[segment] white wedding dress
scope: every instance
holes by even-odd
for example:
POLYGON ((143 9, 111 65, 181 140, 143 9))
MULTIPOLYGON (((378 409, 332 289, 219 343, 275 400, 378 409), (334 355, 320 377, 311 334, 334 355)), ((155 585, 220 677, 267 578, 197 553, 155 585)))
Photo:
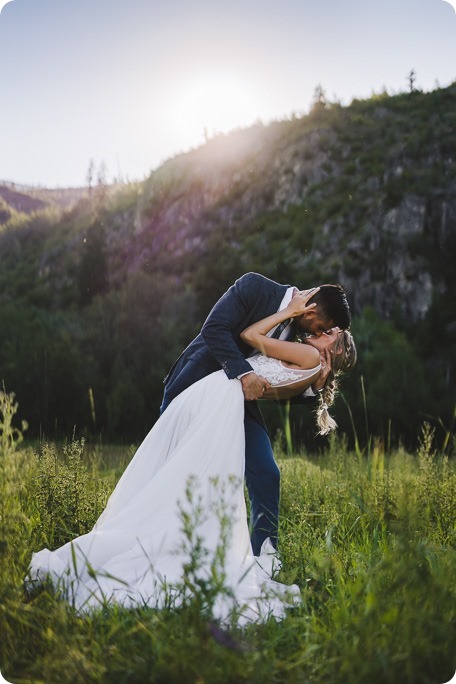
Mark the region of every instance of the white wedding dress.
MULTIPOLYGON (((213 618, 225 621, 236 611, 238 624, 284 616, 286 608, 300 600, 297 586, 288 587, 271 579, 279 563, 269 539, 264 543, 259 557, 254 557, 251 548, 244 495, 244 400, 240 380, 228 380, 223 370, 213 373, 189 387, 174 400, 153 427, 130 462, 109 499, 106 507, 92 530, 54 551, 45 549, 33 554, 25 584, 29 589, 48 579, 79 612, 88 612, 112 601, 127 607, 178 605, 187 599, 191 580, 209 580, 215 568, 223 572, 225 591, 220 591, 211 609, 213 618), (191 550, 195 548, 198 536, 201 548, 191 564, 191 550), (224 545, 223 562, 219 553, 224 545)), ((280 361, 257 354, 249 360, 253 368, 273 385, 289 385, 314 374, 319 368, 303 371, 287 369, 280 361)))

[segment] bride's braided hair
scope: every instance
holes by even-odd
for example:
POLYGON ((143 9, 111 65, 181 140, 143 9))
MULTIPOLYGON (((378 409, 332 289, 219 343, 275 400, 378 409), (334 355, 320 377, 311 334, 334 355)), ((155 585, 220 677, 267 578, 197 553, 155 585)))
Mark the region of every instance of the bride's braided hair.
POLYGON ((337 423, 329 414, 328 409, 334 402, 338 384, 338 378, 344 373, 352 369, 356 363, 357 355, 355 344, 352 335, 348 330, 344 330, 338 337, 334 350, 331 351, 332 361, 332 368, 329 374, 325 385, 319 395, 319 404, 316 413, 317 424, 320 429, 318 434, 325 435, 337 427, 337 423))

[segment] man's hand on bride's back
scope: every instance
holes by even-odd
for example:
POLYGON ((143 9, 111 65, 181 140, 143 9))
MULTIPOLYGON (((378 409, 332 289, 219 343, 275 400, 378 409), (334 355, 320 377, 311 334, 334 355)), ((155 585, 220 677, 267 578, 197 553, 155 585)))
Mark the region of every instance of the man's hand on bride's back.
POLYGON ((270 388, 270 383, 264 378, 252 372, 241 377, 242 389, 246 400, 255 400, 261 398, 266 390, 270 388))

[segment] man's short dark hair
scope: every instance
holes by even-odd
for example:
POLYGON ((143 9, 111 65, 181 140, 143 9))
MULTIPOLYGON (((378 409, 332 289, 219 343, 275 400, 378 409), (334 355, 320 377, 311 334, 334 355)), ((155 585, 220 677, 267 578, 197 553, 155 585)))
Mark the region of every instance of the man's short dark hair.
POLYGON ((309 303, 316 302, 319 315, 329 321, 333 321, 334 325, 342 329, 349 329, 351 321, 351 315, 344 289, 339 285, 325 284, 320 286, 319 290, 309 301, 309 303))

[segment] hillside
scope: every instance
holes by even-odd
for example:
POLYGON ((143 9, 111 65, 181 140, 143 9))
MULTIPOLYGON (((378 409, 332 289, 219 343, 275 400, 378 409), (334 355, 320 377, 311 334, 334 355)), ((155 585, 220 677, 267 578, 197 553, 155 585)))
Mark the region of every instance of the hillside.
MULTIPOLYGON (((359 384, 361 375, 366 386, 370 428, 384 439, 416 434, 416 427, 427 415, 443 436, 448 432, 454 405, 454 375, 456 340, 455 292, 456 218, 456 89, 456 85, 429 93, 415 92, 395 96, 381 95, 343 107, 337 104, 316 105, 309 115, 216 136, 201 147, 167 161, 144 182, 82 192, 77 202, 62 208, 55 203, 30 215, 16 210, 0 227, 0 320, 4 342, 0 355, 0 374, 9 388, 16 391, 34 430, 66 430, 77 421, 82 430, 139 437, 155 416, 161 392, 160 379, 175 356, 196 331, 217 297, 241 273, 254 270, 281 281, 307 286, 323 282, 341 282, 346 288, 354 315, 354 328, 360 352, 360 363, 344 391, 358 423, 365 424, 359 384)), ((351 432, 345 405, 338 403, 340 426, 351 432)))

